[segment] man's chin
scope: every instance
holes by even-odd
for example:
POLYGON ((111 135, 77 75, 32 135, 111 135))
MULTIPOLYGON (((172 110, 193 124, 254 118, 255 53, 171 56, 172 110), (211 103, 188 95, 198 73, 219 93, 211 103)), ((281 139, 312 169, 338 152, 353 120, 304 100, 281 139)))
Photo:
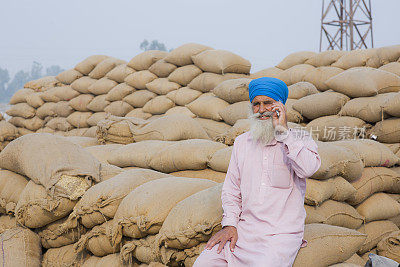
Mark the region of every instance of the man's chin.
POLYGON ((259 120, 264 120, 262 121, 267 120, 268 120, 272 117, 267 116, 264 116, 256 118, 259 120))

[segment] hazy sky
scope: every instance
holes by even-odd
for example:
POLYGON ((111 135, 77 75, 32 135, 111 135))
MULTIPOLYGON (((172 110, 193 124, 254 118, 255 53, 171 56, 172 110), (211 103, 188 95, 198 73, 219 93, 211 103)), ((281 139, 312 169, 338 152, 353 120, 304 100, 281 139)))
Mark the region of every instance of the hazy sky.
MULTIPOLYGON (((169 49, 188 42, 202 43, 216 48, 230 50, 250 60, 253 66, 252 71, 275 65, 289 53, 302 50, 318 51, 319 45, 321 6, 322 0, 249 0, 245 1, 227 0, 171 0, 167 1, 99 0, 0 0, 0 23, 1 27, 0 50, 0 67, 7 68, 13 72, 20 69, 28 70, 35 59, 46 67, 56 63, 66 69, 72 67, 81 60, 92 54, 104 54, 127 60, 140 53, 139 45, 143 39, 151 40, 156 39, 166 44, 169 49)), ((375 47, 400 44, 400 23, 399 18, 400 0, 372 0, 373 10, 375 47)))

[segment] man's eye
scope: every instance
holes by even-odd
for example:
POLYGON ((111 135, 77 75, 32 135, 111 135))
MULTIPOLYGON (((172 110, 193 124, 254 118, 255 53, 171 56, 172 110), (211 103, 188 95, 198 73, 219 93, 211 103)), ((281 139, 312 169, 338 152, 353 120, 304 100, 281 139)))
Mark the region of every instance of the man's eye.
POLYGON ((259 103, 253 103, 253 106, 255 106, 259 105, 259 103))

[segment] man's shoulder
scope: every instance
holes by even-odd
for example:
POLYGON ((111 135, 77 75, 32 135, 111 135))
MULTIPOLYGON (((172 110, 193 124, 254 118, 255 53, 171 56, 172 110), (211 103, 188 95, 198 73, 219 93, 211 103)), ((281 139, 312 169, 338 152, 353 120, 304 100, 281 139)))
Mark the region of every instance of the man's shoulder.
POLYGON ((245 132, 239 135, 235 138, 235 142, 233 143, 238 144, 242 143, 247 142, 248 138, 250 138, 250 132, 248 131, 249 132, 245 132))

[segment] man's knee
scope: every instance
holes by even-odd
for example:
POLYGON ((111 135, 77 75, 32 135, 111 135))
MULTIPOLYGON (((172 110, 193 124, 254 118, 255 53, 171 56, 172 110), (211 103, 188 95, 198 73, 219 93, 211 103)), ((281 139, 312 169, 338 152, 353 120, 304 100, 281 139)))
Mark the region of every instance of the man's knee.
POLYGON ((218 254, 215 249, 209 250, 206 249, 202 251, 202 252, 196 260, 193 266, 194 267, 198 267, 213 266, 217 267, 221 266, 222 267, 226 267, 227 263, 223 256, 223 252, 222 252, 218 254))

